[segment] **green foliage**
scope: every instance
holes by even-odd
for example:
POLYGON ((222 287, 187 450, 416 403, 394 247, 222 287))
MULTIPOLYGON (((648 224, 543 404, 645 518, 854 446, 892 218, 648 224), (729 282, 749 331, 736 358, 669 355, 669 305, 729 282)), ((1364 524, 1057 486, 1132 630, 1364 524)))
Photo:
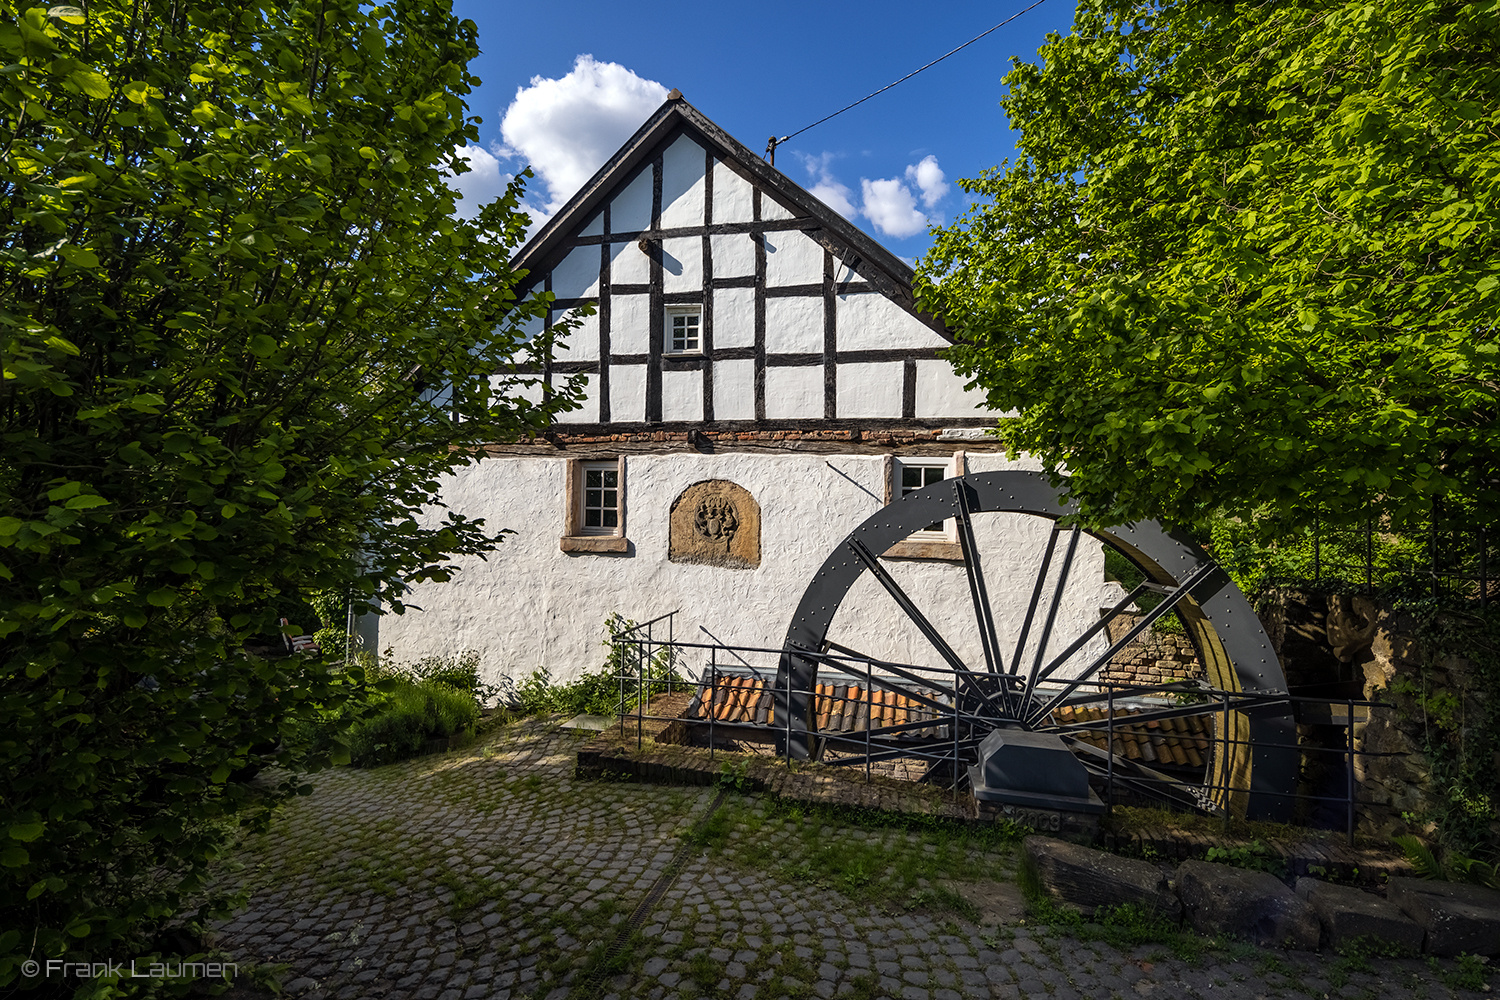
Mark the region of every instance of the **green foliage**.
POLYGON ((748 774, 748 760, 725 760, 716 779, 717 786, 721 789, 743 794, 751 790, 752 782, 748 774))
POLYGON ((1408 714, 1407 724, 1422 750, 1431 773, 1430 789, 1437 804, 1433 812, 1412 819, 1435 825, 1443 870, 1455 873, 1468 865, 1454 859, 1477 858, 1466 880, 1486 882, 1495 879, 1495 865, 1500 856, 1500 770, 1495 767, 1495 754, 1500 748, 1500 607, 1464 611, 1415 607, 1420 623, 1416 630, 1424 650, 1415 673, 1402 673, 1393 683, 1389 695, 1408 714), (1461 658, 1469 666, 1456 668, 1461 658))
POLYGON ((471 694, 432 680, 415 682, 397 679, 378 704, 375 713, 355 722, 346 735, 352 765, 364 767, 375 766, 408 758, 422 753, 428 741, 472 734, 479 717, 479 708, 471 694))
POLYGON ((1496 869, 1494 865, 1450 849, 1444 852, 1441 861, 1436 852, 1421 840, 1413 835, 1399 835, 1391 838, 1403 851, 1417 878, 1472 883, 1500 889, 1496 869))
POLYGON ((479 652, 471 650, 455 656, 434 655, 412 662, 394 663, 360 655, 368 677, 377 682, 363 701, 324 713, 314 721, 299 725, 287 732, 287 741, 294 746, 326 752, 339 749, 339 758, 361 767, 376 766, 423 754, 431 741, 475 734, 482 704, 496 690, 479 679, 479 652))
POLYGON ((1050 36, 1036 64, 1016 63, 1003 104, 1019 134, 1019 160, 962 183, 979 204, 939 235, 918 274, 917 297, 960 335, 950 359, 987 392, 992 409, 1020 413, 999 427, 1004 441, 1071 475, 1068 486, 1087 522, 1110 524, 1149 517, 1192 528, 1218 509, 1252 523, 1271 515, 1284 527, 1359 520, 1371 509, 1403 519, 1441 502, 1456 517, 1493 522, 1500 505, 1500 362, 1494 315, 1500 296, 1500 61, 1500 4, 1496 0, 1221 4, 1083 0, 1067 37, 1050 36))
POLYGON ((676 672, 671 649, 662 649, 648 657, 639 643, 615 638, 636 627, 636 623, 615 612, 606 618, 604 645, 608 651, 604 664, 598 671, 584 674, 574 681, 561 684, 552 683, 550 669, 539 667, 524 677, 516 687, 510 699, 522 714, 564 713, 609 716, 632 710, 656 695, 684 685, 684 679, 676 672))
POLYGON ((192 0, 100 0, 82 7, 27 7, 5 0, 0 19, 0 477, 0 831, 0 989, 14 982, 22 959, 140 956, 154 929, 179 909, 243 815, 302 789, 300 773, 330 763, 330 755, 279 745, 282 733, 360 702, 363 670, 340 672, 302 658, 267 663, 237 654, 245 637, 273 633, 280 594, 333 592, 403 610, 398 581, 445 580, 454 556, 483 554, 500 540, 495 530, 455 514, 419 521, 442 475, 475 458, 477 444, 532 434, 572 402, 565 386, 540 407, 519 399, 515 363, 542 357, 554 333, 532 336, 548 301, 517 302, 509 255, 526 231, 515 187, 469 222, 457 220, 445 175, 466 169, 456 152, 479 135, 465 108, 476 29, 440 2, 223 4, 192 0), (269 798, 233 776, 274 761, 291 775, 269 798))
POLYGON ((1369 590, 1396 599, 1430 591, 1431 581, 1426 575, 1428 556, 1425 540, 1426 524, 1404 525, 1405 534, 1380 529, 1367 537, 1363 525, 1333 526, 1323 524, 1293 529, 1269 538, 1260 522, 1238 518, 1216 517, 1209 519, 1207 535, 1212 554, 1244 594, 1254 595, 1272 586, 1304 587, 1328 593, 1369 590))
POLYGON ((1455 991, 1481 992, 1489 989, 1486 958, 1464 953, 1458 956, 1452 969, 1446 968, 1434 957, 1429 957, 1428 965, 1444 985, 1455 991))
MULTIPOLYGON (((1105 562, 1105 579, 1118 582, 1129 592, 1146 580, 1145 573, 1122 553, 1107 544, 1104 548, 1105 562)), ((1152 630, 1156 632, 1183 634, 1185 631, 1175 611, 1164 615, 1153 624, 1152 630)), ((1134 602, 1142 614, 1152 611, 1165 599, 1164 595, 1149 592, 1145 592, 1134 602)))
POLYGON ((312 606, 320 625, 311 633, 323 657, 330 661, 343 661, 349 652, 348 645, 349 640, 347 615, 349 594, 332 588, 312 592, 308 596, 308 603, 312 606))
POLYGON ((469 694, 482 706, 494 703, 501 693, 502 686, 482 680, 480 672, 480 653, 471 649, 455 655, 431 655, 409 663, 400 663, 388 667, 382 666, 382 672, 394 676, 404 676, 420 681, 432 681, 469 694))
POLYGON ((1249 870, 1268 872, 1280 878, 1285 876, 1287 868, 1286 859, 1272 851, 1263 841, 1256 839, 1250 843, 1224 847, 1209 847, 1204 860, 1249 870))

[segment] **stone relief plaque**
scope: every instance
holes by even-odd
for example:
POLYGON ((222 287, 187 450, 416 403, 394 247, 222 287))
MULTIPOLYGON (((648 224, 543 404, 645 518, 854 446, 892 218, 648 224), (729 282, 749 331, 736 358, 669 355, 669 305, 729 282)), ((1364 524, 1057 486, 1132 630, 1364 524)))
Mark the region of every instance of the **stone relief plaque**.
POLYGON ((760 508, 750 493, 736 484, 723 480, 706 480, 688 487, 672 504, 669 529, 669 561, 752 569, 760 566, 760 508))

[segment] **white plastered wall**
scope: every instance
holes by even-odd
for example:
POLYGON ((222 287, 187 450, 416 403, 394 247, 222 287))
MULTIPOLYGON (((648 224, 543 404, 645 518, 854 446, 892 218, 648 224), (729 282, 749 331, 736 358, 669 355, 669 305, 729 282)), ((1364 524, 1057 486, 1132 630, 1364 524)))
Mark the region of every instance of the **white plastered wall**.
MULTIPOLYGON (((444 501, 455 510, 515 531, 486 561, 464 559, 451 582, 415 587, 409 601, 427 609, 381 619, 380 643, 400 659, 477 649, 488 678, 518 677, 541 665, 562 681, 601 666, 604 619, 614 610, 639 622, 676 609, 676 636, 691 641, 707 641, 701 625, 730 645, 779 647, 796 604, 824 558, 853 528, 878 509, 884 493, 884 455, 683 454, 629 456, 625 464, 627 554, 565 553, 559 547, 565 509, 565 458, 496 457, 467 468, 444 482, 444 501), (761 507, 761 565, 753 571, 668 562, 668 511, 684 488, 706 479, 727 479, 749 490, 761 507)), ((976 530, 1003 650, 1010 657, 1052 522, 1013 515, 978 515, 976 530)), ((849 592, 829 636, 872 655, 917 664, 938 665, 938 656, 868 574, 849 592)), ((882 560, 885 566, 967 662, 982 662, 963 565, 936 561, 882 560)), ((1100 544, 1083 536, 1059 613, 1053 652, 1096 620, 1113 590, 1103 582, 1100 544)), ((1019 467, 999 454, 968 454, 970 472, 1019 467)), ((776 658, 768 653, 757 664, 770 667, 776 658)))

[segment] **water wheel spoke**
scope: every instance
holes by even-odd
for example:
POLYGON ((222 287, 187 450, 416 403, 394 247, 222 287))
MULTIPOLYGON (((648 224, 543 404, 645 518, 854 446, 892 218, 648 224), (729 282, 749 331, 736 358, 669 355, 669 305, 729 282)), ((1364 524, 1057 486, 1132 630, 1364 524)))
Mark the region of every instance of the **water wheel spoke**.
MULTIPOLYGON (((1016 721, 1016 716, 1009 712, 990 715, 960 707, 956 714, 952 704, 935 696, 937 686, 950 683, 946 677, 923 676, 913 671, 910 666, 874 658, 831 640, 824 643, 827 648, 892 675, 916 687, 908 687, 891 678, 860 669, 837 658, 824 656, 821 661, 824 666, 837 670, 851 679, 867 683, 873 688, 899 695, 935 713, 937 717, 927 724, 943 724, 956 717, 960 724, 976 724, 990 727, 1016 721)), ((964 670, 961 675, 977 682, 989 676, 964 670)))
POLYGON ((1055 550, 1060 530, 1056 522, 1053 522, 1044 551, 1042 561, 1030 597, 1011 662, 1013 674, 1018 673, 1023 652, 1025 648, 1055 550))
POLYGON ((937 753, 915 747, 899 747, 871 752, 867 759, 863 754, 844 759, 824 762, 824 766, 843 766, 862 765, 867 761, 876 762, 901 758, 916 758, 951 765, 953 758, 952 749, 957 746, 962 761, 963 752, 977 748, 981 741, 976 739, 968 739, 955 742, 947 741, 934 746, 945 752, 937 753))
POLYGON ((1152 796, 1215 814, 1223 813, 1222 807, 1216 803, 1205 786, 1184 781, 1119 754, 1104 750, 1084 741, 1064 735, 1064 740, 1089 770, 1100 775, 1108 774, 1112 781, 1152 796))
POLYGON ((973 530, 968 491, 962 480, 953 480, 958 509, 956 519, 958 537, 983 650, 987 670, 992 674, 1002 672, 1004 667, 990 603, 980 563, 980 557, 973 530))
POLYGON ((1055 586, 1049 604, 1048 610, 1036 648, 1029 674, 1022 696, 1022 704, 1028 704, 1035 687, 1039 670, 1044 656, 1052 636, 1052 632, 1081 534, 1081 528, 1076 525, 1070 531, 1068 544, 1055 586))
POLYGON ((1206 560, 1198 565, 1189 575, 1186 581, 1179 586, 1156 607, 1147 612, 1131 629, 1091 663, 1080 675, 1069 680, 1062 690, 1043 706, 1033 711, 1026 721, 1028 725, 1036 725, 1070 694, 1090 679, 1142 633, 1189 595, 1194 588, 1218 568, 1214 561, 1206 560))
POLYGON ((1127 608, 1131 606, 1148 588, 1143 584, 1136 587, 1117 603, 1096 623, 1089 628, 1053 659, 1037 675, 1037 683, 1045 681, 1072 657, 1075 653, 1104 629, 1127 608))
MULTIPOLYGON (((1117 718, 1114 725, 1118 728, 1125 725, 1138 726, 1200 716, 1214 716, 1222 713, 1227 705, 1229 711, 1243 711, 1246 706, 1262 704, 1262 699, 1252 696, 1215 692, 1222 696, 1225 700, 1186 705, 1165 706, 1151 709, 1136 709, 1130 715, 1117 718)), ((1081 732, 1102 732, 1111 728, 1107 716, 1099 719, 1080 720, 1037 726, 1036 731, 1066 734, 1081 732)), ((1102 696, 1083 702, 1070 702, 1069 707, 1084 704, 1096 705, 1105 700, 1102 696)))
POLYGON ((854 553, 940 655, 971 694, 977 697, 998 713, 1002 709, 992 701, 990 695, 975 683, 966 665, 929 620, 916 606, 870 551, 859 540, 851 538, 847 543, 854 553))

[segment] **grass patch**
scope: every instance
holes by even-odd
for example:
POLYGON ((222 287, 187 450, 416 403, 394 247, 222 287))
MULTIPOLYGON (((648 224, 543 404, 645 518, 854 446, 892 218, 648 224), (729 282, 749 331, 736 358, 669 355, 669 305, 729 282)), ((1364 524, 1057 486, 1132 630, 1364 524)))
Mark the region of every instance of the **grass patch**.
POLYGON ((705 993, 712 991, 723 978, 723 967, 704 952, 699 952, 690 959, 688 965, 688 975, 698 986, 705 993))
POLYGON ((1198 834, 1212 841, 1244 842, 1331 840, 1343 837, 1340 831, 1309 828, 1288 824, 1238 819, 1231 819, 1227 825, 1222 817, 1214 817, 1154 807, 1115 806, 1108 821, 1108 828, 1113 832, 1123 834, 1135 833, 1156 836, 1166 832, 1181 832, 1198 834))
POLYGON ((1429 957, 1428 964, 1445 986, 1455 991, 1481 992, 1487 990, 1487 966, 1483 958, 1465 953, 1458 956, 1451 968, 1444 968, 1436 957, 1429 957))
POLYGON ((690 844, 730 858, 749 868, 769 871, 788 881, 837 891, 852 900, 874 904, 890 912, 917 911, 954 914, 972 922, 979 920, 979 909, 941 881, 967 881, 997 874, 973 863, 975 852, 999 854, 996 866, 1007 870, 1021 831, 1012 827, 970 826, 934 817, 893 815, 867 810, 813 806, 772 798, 728 799, 713 815, 694 824, 685 835, 690 844))

